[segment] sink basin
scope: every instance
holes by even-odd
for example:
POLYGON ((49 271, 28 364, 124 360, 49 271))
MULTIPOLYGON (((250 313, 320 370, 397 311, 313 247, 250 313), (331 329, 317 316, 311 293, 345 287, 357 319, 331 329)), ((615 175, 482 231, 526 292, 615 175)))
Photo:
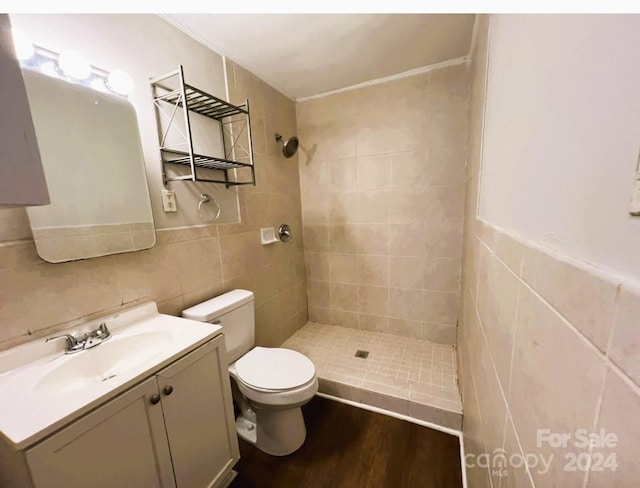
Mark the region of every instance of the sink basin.
POLYGON ((222 327, 159 313, 155 302, 146 302, 104 317, 97 317, 84 324, 79 324, 77 330, 95 330, 101 322, 106 321, 112 335, 110 339, 88 350, 66 355, 62 341, 47 342, 42 338, 0 352, 0 398, 11 398, 11 401, 0 401, 0 443, 5 442, 15 450, 25 449, 60 428, 129 389, 141 381, 147 379, 191 351, 222 333, 222 327))
POLYGON ((94 384, 106 382, 129 370, 149 361, 162 354, 171 344, 172 334, 166 331, 152 331, 121 337, 115 337, 93 348, 67 356, 68 360, 56 367, 44 376, 34 386, 35 392, 51 395, 61 395, 88 387, 94 384))

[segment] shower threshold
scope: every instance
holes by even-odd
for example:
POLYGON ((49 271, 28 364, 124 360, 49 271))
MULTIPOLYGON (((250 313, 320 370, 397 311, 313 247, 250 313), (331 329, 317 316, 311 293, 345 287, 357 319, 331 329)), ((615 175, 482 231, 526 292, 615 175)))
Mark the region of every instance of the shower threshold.
POLYGON ((319 392, 346 400, 383 409, 422 421, 453 429, 460 430, 462 421, 462 407, 457 382, 456 354, 454 346, 434 343, 428 341, 338 326, 309 322, 291 336, 282 346, 303 353, 314 362, 319 380, 319 392))

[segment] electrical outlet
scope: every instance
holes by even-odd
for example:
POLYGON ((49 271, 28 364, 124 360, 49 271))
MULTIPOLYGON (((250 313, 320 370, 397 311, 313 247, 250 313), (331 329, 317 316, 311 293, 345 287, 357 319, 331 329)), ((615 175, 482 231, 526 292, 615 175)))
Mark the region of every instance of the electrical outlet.
POLYGON ((177 205, 175 195, 175 190, 162 190, 162 196, 163 210, 166 212, 177 212, 177 205))

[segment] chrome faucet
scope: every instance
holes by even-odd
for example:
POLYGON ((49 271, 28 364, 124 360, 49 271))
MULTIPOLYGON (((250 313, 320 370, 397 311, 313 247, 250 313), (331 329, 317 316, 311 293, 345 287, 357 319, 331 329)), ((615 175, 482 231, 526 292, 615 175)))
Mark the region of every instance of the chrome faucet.
POLYGON ((48 342, 57 339, 66 339, 67 343, 66 345, 65 354, 70 354, 94 347, 111 338, 111 334, 105 322, 102 322, 97 329, 88 332, 78 337, 68 334, 63 334, 45 339, 48 342))

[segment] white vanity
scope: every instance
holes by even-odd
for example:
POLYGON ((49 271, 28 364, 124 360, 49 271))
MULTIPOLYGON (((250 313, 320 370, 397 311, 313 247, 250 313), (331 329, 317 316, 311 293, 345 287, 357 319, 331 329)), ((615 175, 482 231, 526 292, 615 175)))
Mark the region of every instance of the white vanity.
POLYGON ((232 468, 239 458, 224 340, 221 327, 157 313, 156 303, 147 303, 117 314, 82 325, 77 331, 97 330, 104 321, 113 337, 96 346, 66 355, 64 340, 47 342, 42 339, 0 353, 0 487, 68 488, 73 487, 215 487, 228 485, 233 478, 232 468))

